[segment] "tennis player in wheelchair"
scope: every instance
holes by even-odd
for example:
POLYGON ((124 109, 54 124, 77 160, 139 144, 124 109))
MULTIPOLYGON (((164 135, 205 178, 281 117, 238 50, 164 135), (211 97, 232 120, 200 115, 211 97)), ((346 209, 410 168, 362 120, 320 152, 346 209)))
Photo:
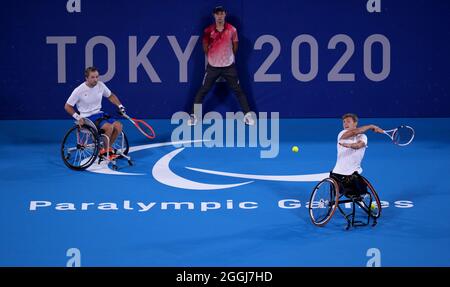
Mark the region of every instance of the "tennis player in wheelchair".
POLYGON ((70 168, 80 170, 87 168, 94 162, 97 157, 97 152, 100 160, 114 161, 114 167, 117 168, 114 160, 120 156, 127 157, 131 166, 130 158, 124 155, 128 152, 128 141, 122 130, 122 124, 105 113, 101 111, 103 97, 108 98, 109 101, 118 107, 120 113, 125 115, 125 109, 116 95, 112 93, 104 83, 99 80, 99 71, 94 67, 88 67, 85 71, 85 82, 75 88, 65 104, 65 110, 76 120, 79 127, 75 127, 68 131, 63 141, 62 150, 63 160, 70 168), (119 148, 113 149, 118 136, 122 141, 118 144, 119 148), (71 156, 71 152, 76 152, 75 157, 70 163, 68 160, 71 156), (118 149, 123 151, 126 144, 126 151, 116 155, 118 149), (75 105, 77 109, 79 113, 75 112, 75 105), (70 142, 74 143, 70 148, 70 142))
POLYGON ((365 134, 367 131, 371 130, 377 133, 384 133, 382 129, 374 125, 369 125, 358 127, 358 117, 354 114, 347 113, 342 117, 344 129, 338 134, 337 141, 337 161, 329 177, 321 181, 314 189, 311 197, 309 209, 311 218, 314 224, 318 226, 323 226, 328 223, 337 208, 342 213, 347 221, 347 230, 350 226, 367 225, 372 218, 374 226, 381 210, 381 204, 375 190, 368 180, 361 175, 362 171, 361 163, 367 147, 368 140, 365 134), (355 206, 359 206, 363 211, 367 213, 367 222, 355 221, 355 206), (352 213, 347 213, 339 204, 351 203, 352 207, 352 213))
POLYGON ((101 111, 102 103, 102 98, 105 97, 111 102, 119 108, 120 112, 125 113, 125 109, 115 94, 113 94, 103 82, 99 81, 99 71, 94 67, 88 67, 85 71, 85 77, 86 81, 73 90, 71 95, 68 99, 65 105, 65 110, 77 121, 80 126, 84 125, 84 118, 87 118, 93 122, 99 130, 103 130, 105 135, 107 135, 109 139, 109 145, 100 150, 100 156, 109 153, 109 160, 118 157, 114 153, 112 146, 118 136, 122 131, 122 125, 120 122, 113 119, 108 115, 101 111), (80 113, 75 112, 75 105, 80 113))

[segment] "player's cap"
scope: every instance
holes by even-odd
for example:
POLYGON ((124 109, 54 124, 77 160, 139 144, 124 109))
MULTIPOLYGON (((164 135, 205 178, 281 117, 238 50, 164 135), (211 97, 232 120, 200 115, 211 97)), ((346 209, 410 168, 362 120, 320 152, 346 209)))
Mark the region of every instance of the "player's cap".
POLYGON ((213 14, 215 14, 219 12, 226 12, 225 8, 222 6, 216 6, 213 10, 213 14))

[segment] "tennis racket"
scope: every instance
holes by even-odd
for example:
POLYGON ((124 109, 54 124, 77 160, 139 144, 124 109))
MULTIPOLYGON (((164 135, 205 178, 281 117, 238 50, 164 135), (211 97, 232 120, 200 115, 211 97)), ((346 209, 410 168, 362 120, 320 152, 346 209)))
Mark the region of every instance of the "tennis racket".
POLYGON ((122 116, 127 119, 145 136, 150 139, 154 139, 156 135, 153 129, 149 124, 142 120, 129 117, 127 114, 123 113, 121 113, 122 116))
POLYGON ((402 125, 397 128, 389 130, 385 130, 384 133, 385 134, 390 137, 394 144, 398 145, 399 146, 405 146, 409 144, 413 141, 415 134, 415 132, 413 128, 409 126, 405 125, 402 125))

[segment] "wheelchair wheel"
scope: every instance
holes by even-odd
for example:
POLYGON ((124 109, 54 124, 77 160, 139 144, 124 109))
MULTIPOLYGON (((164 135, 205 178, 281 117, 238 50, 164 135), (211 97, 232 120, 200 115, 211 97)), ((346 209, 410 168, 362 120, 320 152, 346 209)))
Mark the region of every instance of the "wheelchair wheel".
POLYGON ((72 127, 65 135, 61 146, 61 155, 65 165, 74 170, 83 170, 91 166, 97 157, 99 150, 99 141, 97 133, 92 127, 85 125, 81 127, 77 126, 72 127))
POLYGON ((367 185, 368 189, 368 194, 364 195, 362 199, 363 199, 364 204, 370 209, 371 215, 372 217, 376 219, 380 217, 381 213, 381 209, 382 209, 380 200, 377 193, 374 188, 367 179, 361 176, 364 181, 367 185))
POLYGON ((325 226, 329 221, 332 217, 338 205, 339 197, 339 190, 338 183, 334 179, 330 178, 326 178, 317 184, 314 189, 311 195, 309 203, 309 211, 310 217, 314 225, 319 226, 325 226))
POLYGON ((113 144, 112 147, 117 155, 119 155, 119 159, 124 157, 121 155, 127 155, 129 151, 129 145, 127 137, 125 133, 123 131, 117 138, 113 144))

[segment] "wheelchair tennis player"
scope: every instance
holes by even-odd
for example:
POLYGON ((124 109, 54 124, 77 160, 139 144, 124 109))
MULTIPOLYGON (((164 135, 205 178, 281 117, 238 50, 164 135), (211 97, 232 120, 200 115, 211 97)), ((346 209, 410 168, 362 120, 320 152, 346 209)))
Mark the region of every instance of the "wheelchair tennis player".
POLYGON ((346 218, 348 230, 351 226, 359 226, 368 225, 372 218, 372 226, 376 225, 378 219, 381 211, 381 204, 378 196, 375 190, 368 180, 361 175, 362 171, 361 163, 363 159, 368 142, 366 132, 371 130, 377 133, 385 133, 382 129, 374 125, 369 125, 358 127, 358 117, 354 114, 347 113, 342 117, 344 129, 338 134, 337 141, 337 161, 329 177, 322 180, 315 187, 311 195, 309 206, 310 217, 314 225, 324 227, 329 221, 337 209, 346 218), (356 205, 367 214, 367 223, 355 219, 356 205), (350 213, 346 212, 340 205, 350 203, 353 209, 350 213))
POLYGON ((103 82, 99 81, 99 71, 94 67, 88 67, 85 71, 85 82, 76 87, 68 99, 64 107, 68 114, 72 116, 81 127, 84 123, 84 118, 87 118, 93 122, 99 130, 103 130, 104 134, 110 139, 107 147, 103 148, 99 151, 99 155, 102 156, 108 154, 108 159, 113 160, 119 156, 114 153, 112 146, 117 138, 122 133, 122 124, 109 116, 109 115, 101 111, 102 105, 102 98, 105 97, 112 103, 117 106, 121 113, 125 113, 125 109, 115 94, 113 94, 103 82), (74 110, 75 105, 79 113, 74 110))
POLYGON ((362 172, 361 163, 365 153, 365 149, 367 148, 368 140, 365 134, 369 129, 377 133, 384 133, 384 130, 374 125, 368 125, 357 128, 358 118, 356 114, 347 113, 342 117, 344 130, 343 130, 338 134, 337 145, 337 162, 330 175, 340 179, 345 179, 353 175, 359 176, 362 172))

